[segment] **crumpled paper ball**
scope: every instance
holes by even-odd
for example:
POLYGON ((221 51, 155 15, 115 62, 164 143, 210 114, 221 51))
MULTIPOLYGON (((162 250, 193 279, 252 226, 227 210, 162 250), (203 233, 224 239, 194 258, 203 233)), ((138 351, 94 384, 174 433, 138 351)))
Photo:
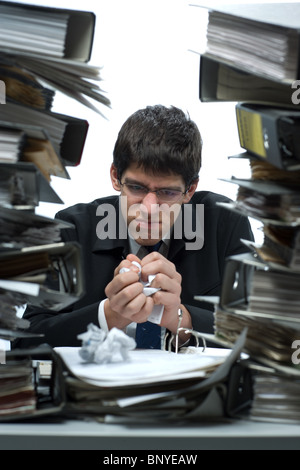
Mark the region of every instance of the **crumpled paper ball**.
POLYGON ((136 343, 134 339, 125 334, 121 329, 113 328, 107 333, 92 323, 87 326, 87 331, 77 336, 83 342, 79 352, 80 357, 87 363, 96 363, 101 364, 121 361, 125 361, 129 359, 129 351, 135 349, 136 343))

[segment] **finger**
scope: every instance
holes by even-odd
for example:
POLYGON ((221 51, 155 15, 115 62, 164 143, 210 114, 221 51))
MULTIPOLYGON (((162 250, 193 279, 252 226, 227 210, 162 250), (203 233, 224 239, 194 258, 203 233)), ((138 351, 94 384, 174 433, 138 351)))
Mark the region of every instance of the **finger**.
POLYGON ((129 269, 128 272, 118 273, 115 276, 110 283, 108 283, 105 289, 105 293, 108 298, 110 298, 114 295, 118 294, 120 292, 125 288, 135 284, 137 284, 141 290, 142 286, 139 280, 139 274, 133 270, 129 269))
POLYGON ((124 271, 130 270, 135 272, 138 273, 140 272, 140 267, 140 263, 138 263, 138 258, 136 257, 135 256, 136 260, 130 260, 128 259, 127 258, 120 263, 114 271, 114 276, 118 275, 120 272, 120 270, 122 274, 123 270, 126 270, 124 271), (137 266, 137 262, 139 265, 139 266, 137 266), (133 262, 133 261, 134 261, 134 265, 133 262))
MULTIPOLYGON (((160 258, 156 257, 151 259, 146 263, 142 265, 141 277, 144 282, 148 281, 148 276, 156 274, 161 273, 167 276, 172 279, 176 279, 177 281, 181 283, 181 275, 177 272, 174 264, 165 258, 161 256, 160 258)), ((143 258, 142 262, 145 260, 143 258)))
POLYGON ((136 313, 132 315, 131 320, 132 322, 139 323, 146 322, 151 313, 153 309, 154 305, 152 298, 148 297, 145 297, 145 301, 142 307, 136 313))
POLYGON ((182 288, 181 283, 181 276, 179 273, 175 273, 174 277, 172 278, 164 274, 160 273, 156 274, 150 285, 150 286, 154 288, 158 288, 164 291, 165 291, 182 294, 181 293, 182 288))
POLYGON ((145 256, 144 257, 141 261, 141 265, 142 267, 149 263, 157 259, 162 259, 160 258, 167 259, 164 257, 158 252, 157 251, 153 251, 145 256))
POLYGON ((128 261, 132 262, 134 261, 139 263, 140 265, 141 263, 140 257, 139 259, 136 255, 132 254, 128 254, 130 255, 127 255, 126 260, 130 260, 128 261))
POLYGON ((163 291, 161 290, 152 295, 152 299, 154 303, 154 305, 164 305, 164 307, 169 309, 170 308, 180 305, 181 301, 180 295, 178 295, 178 293, 163 291))
MULTIPOLYGON (((137 297, 142 295, 142 299, 140 299, 140 304, 141 301, 145 302, 144 297, 143 290, 142 286, 140 282, 136 282, 125 286, 120 289, 112 281, 111 285, 108 285, 106 289, 106 294, 110 301, 110 305, 112 309, 116 312, 123 314, 123 313, 137 297)), ((130 310, 131 306, 129 309, 129 313, 136 313, 135 310, 130 310)), ((134 309, 135 302, 132 307, 134 309)))
POLYGON ((126 317, 132 321, 130 322, 134 322, 138 323, 146 321, 151 313, 153 308, 154 304, 152 299, 141 294, 134 298, 131 302, 127 304, 124 310, 126 317))
POLYGON ((148 271, 153 265, 160 266, 163 270, 163 266, 166 269, 170 269, 174 268, 174 264, 158 252, 152 252, 146 256, 141 260, 141 264, 143 271, 147 270, 148 271))
POLYGON ((126 260, 124 260, 115 268, 114 272, 114 276, 118 275, 121 269, 123 268, 127 268, 129 269, 131 264, 130 261, 126 260))

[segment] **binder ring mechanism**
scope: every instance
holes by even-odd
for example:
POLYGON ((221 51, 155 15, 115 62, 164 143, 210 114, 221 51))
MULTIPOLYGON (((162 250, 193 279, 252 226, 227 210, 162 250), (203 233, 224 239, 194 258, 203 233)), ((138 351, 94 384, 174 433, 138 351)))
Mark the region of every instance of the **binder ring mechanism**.
POLYGON ((175 353, 177 354, 179 350, 179 332, 181 331, 185 331, 185 333, 190 333, 195 337, 196 343, 196 347, 199 347, 199 338, 201 338, 203 346, 202 352, 204 352, 206 348, 206 341, 204 337, 198 332, 194 330, 189 328, 181 327, 182 317, 183 317, 183 313, 181 309, 178 309, 178 327, 177 325, 176 335, 172 334, 169 340, 168 347, 168 349, 166 344, 168 336, 166 335, 164 343, 164 349, 169 351, 170 353, 171 351, 174 338, 175 338, 175 353))

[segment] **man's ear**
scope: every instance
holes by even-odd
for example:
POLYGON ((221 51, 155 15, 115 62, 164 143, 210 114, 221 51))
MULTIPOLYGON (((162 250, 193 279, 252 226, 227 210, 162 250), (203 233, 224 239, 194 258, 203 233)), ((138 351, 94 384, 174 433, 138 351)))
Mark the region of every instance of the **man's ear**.
POLYGON ((110 170, 110 175, 113 188, 117 191, 120 191, 121 189, 121 188, 117 174, 117 170, 114 164, 112 164, 110 170))
POLYGON ((184 197, 183 202, 184 203, 188 203, 194 194, 197 188, 199 179, 197 179, 190 185, 187 192, 184 197))

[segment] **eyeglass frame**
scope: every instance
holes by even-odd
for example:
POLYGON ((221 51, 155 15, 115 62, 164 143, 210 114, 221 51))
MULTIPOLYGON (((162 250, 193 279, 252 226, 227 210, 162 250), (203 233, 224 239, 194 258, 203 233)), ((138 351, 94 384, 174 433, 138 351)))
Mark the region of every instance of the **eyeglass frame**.
MULTIPOLYGON (((177 202, 180 198, 181 196, 185 196, 189 190, 190 186, 183 192, 179 190, 170 188, 161 188, 154 190, 149 189, 148 187, 138 183, 122 183, 120 179, 118 179, 118 182, 121 187, 126 186, 141 186, 139 187, 146 190, 146 191, 143 197, 143 198, 149 193, 155 193, 156 196, 158 200, 162 200, 161 199, 157 193, 164 190, 178 192, 178 199, 174 200, 164 200, 163 202, 167 203, 168 202, 177 202)), ((130 187, 129 190, 130 192, 130 187)))

